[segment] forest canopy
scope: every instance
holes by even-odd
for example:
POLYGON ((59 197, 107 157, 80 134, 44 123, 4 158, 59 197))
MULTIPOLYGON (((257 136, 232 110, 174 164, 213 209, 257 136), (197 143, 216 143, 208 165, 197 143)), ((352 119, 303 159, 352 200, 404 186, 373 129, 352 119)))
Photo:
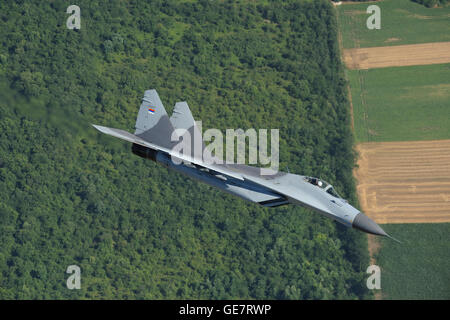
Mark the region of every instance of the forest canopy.
POLYGON ((220 192, 133 155, 128 144, 99 134, 89 124, 96 123, 132 131, 144 89, 156 88, 169 113, 176 101, 188 101, 194 116, 202 120, 204 128, 280 128, 280 166, 298 174, 319 176, 330 182, 352 203, 357 203, 352 171, 355 164, 343 70, 340 62, 335 14, 329 1, 118 1, 76 1, 81 10, 81 30, 66 29, 68 1, 10 1, 0 2, 0 299, 222 299, 245 298, 268 299, 357 299, 366 297, 367 238, 311 211, 290 206, 269 210, 220 192), (81 290, 68 290, 66 269, 70 264, 81 267, 81 290))
POLYGON ((424 5, 429 8, 440 6, 444 6, 448 4, 449 1, 447 0, 411 0, 413 1, 424 5))

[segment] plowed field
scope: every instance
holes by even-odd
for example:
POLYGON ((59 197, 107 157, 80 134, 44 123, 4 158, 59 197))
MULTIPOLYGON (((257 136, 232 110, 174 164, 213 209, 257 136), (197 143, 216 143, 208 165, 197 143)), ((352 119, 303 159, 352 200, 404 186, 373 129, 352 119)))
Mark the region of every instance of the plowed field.
POLYGON ((435 140, 431 141, 418 141, 363 143, 356 146, 360 156, 358 162, 359 167, 355 171, 355 175, 358 181, 357 189, 362 211, 379 223, 427 223, 450 222, 450 140, 435 140))
POLYGON ((406 45, 362 48, 348 49, 344 49, 344 61, 348 69, 366 69, 387 67, 402 66, 422 65, 446 63, 450 62, 450 42, 437 42, 435 43, 429 43, 406 45))

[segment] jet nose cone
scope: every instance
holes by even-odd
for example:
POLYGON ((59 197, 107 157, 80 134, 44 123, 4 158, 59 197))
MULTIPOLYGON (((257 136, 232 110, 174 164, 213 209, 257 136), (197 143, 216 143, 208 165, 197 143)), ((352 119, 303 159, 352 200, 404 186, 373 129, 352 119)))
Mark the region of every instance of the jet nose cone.
POLYGON ((361 213, 358 213, 354 219, 352 224, 353 228, 355 228, 368 233, 378 235, 384 236, 388 236, 386 232, 376 223, 364 214, 360 212, 361 213))

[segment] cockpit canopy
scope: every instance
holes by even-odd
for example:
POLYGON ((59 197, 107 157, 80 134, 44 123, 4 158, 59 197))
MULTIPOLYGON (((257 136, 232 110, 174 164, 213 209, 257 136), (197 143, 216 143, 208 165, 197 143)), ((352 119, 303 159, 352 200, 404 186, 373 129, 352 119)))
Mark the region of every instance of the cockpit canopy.
POLYGON ((305 177, 305 180, 310 183, 322 189, 332 196, 337 198, 342 199, 342 198, 334 189, 332 185, 325 181, 318 178, 312 177, 305 177))

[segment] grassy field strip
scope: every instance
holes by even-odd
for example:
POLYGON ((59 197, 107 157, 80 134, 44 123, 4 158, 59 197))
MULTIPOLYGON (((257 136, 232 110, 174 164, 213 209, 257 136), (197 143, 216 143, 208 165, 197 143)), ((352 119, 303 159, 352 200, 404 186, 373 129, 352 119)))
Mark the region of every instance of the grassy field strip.
POLYGON ((355 133, 357 142, 384 141, 409 141, 446 139, 450 138, 450 64, 398 67, 364 70, 347 70, 347 76, 349 80, 352 99, 355 133))
POLYGON ((450 140, 391 142, 368 143, 358 144, 357 149, 359 154, 358 167, 355 171, 355 175, 359 183, 357 189, 361 207, 367 215, 379 223, 425 223, 450 222, 450 140))
POLYGON ((389 67, 437 64, 450 63, 450 42, 438 42, 431 43, 408 45, 364 48, 344 49, 344 61, 347 68, 352 69, 365 69, 389 67))
POLYGON ((379 250, 375 252, 375 260, 381 268, 381 277, 382 299, 450 299, 449 243, 450 223, 440 223, 438 224, 398 224, 384 225, 383 228, 390 234, 399 239, 403 243, 399 244, 389 239, 377 239, 382 243, 378 244, 379 250))
POLYGON ((340 27, 343 37, 343 47, 348 48, 392 46, 433 42, 441 42, 450 41, 450 6, 442 8, 427 8, 417 3, 407 0, 386 0, 384 1, 355 3, 338 6, 337 8, 340 27), (366 21, 370 15, 366 13, 367 7, 373 4, 379 6, 381 10, 381 30, 369 30, 366 26, 366 21))
POLYGON ((364 128, 366 128, 366 132, 365 133, 368 140, 367 140, 368 142, 370 138, 370 134, 368 121, 369 117, 368 112, 369 112, 367 104, 365 95, 367 94, 364 83, 365 83, 365 78, 364 71, 359 71, 358 74, 358 79, 360 91, 359 97, 361 102, 362 120, 364 123, 364 128))

